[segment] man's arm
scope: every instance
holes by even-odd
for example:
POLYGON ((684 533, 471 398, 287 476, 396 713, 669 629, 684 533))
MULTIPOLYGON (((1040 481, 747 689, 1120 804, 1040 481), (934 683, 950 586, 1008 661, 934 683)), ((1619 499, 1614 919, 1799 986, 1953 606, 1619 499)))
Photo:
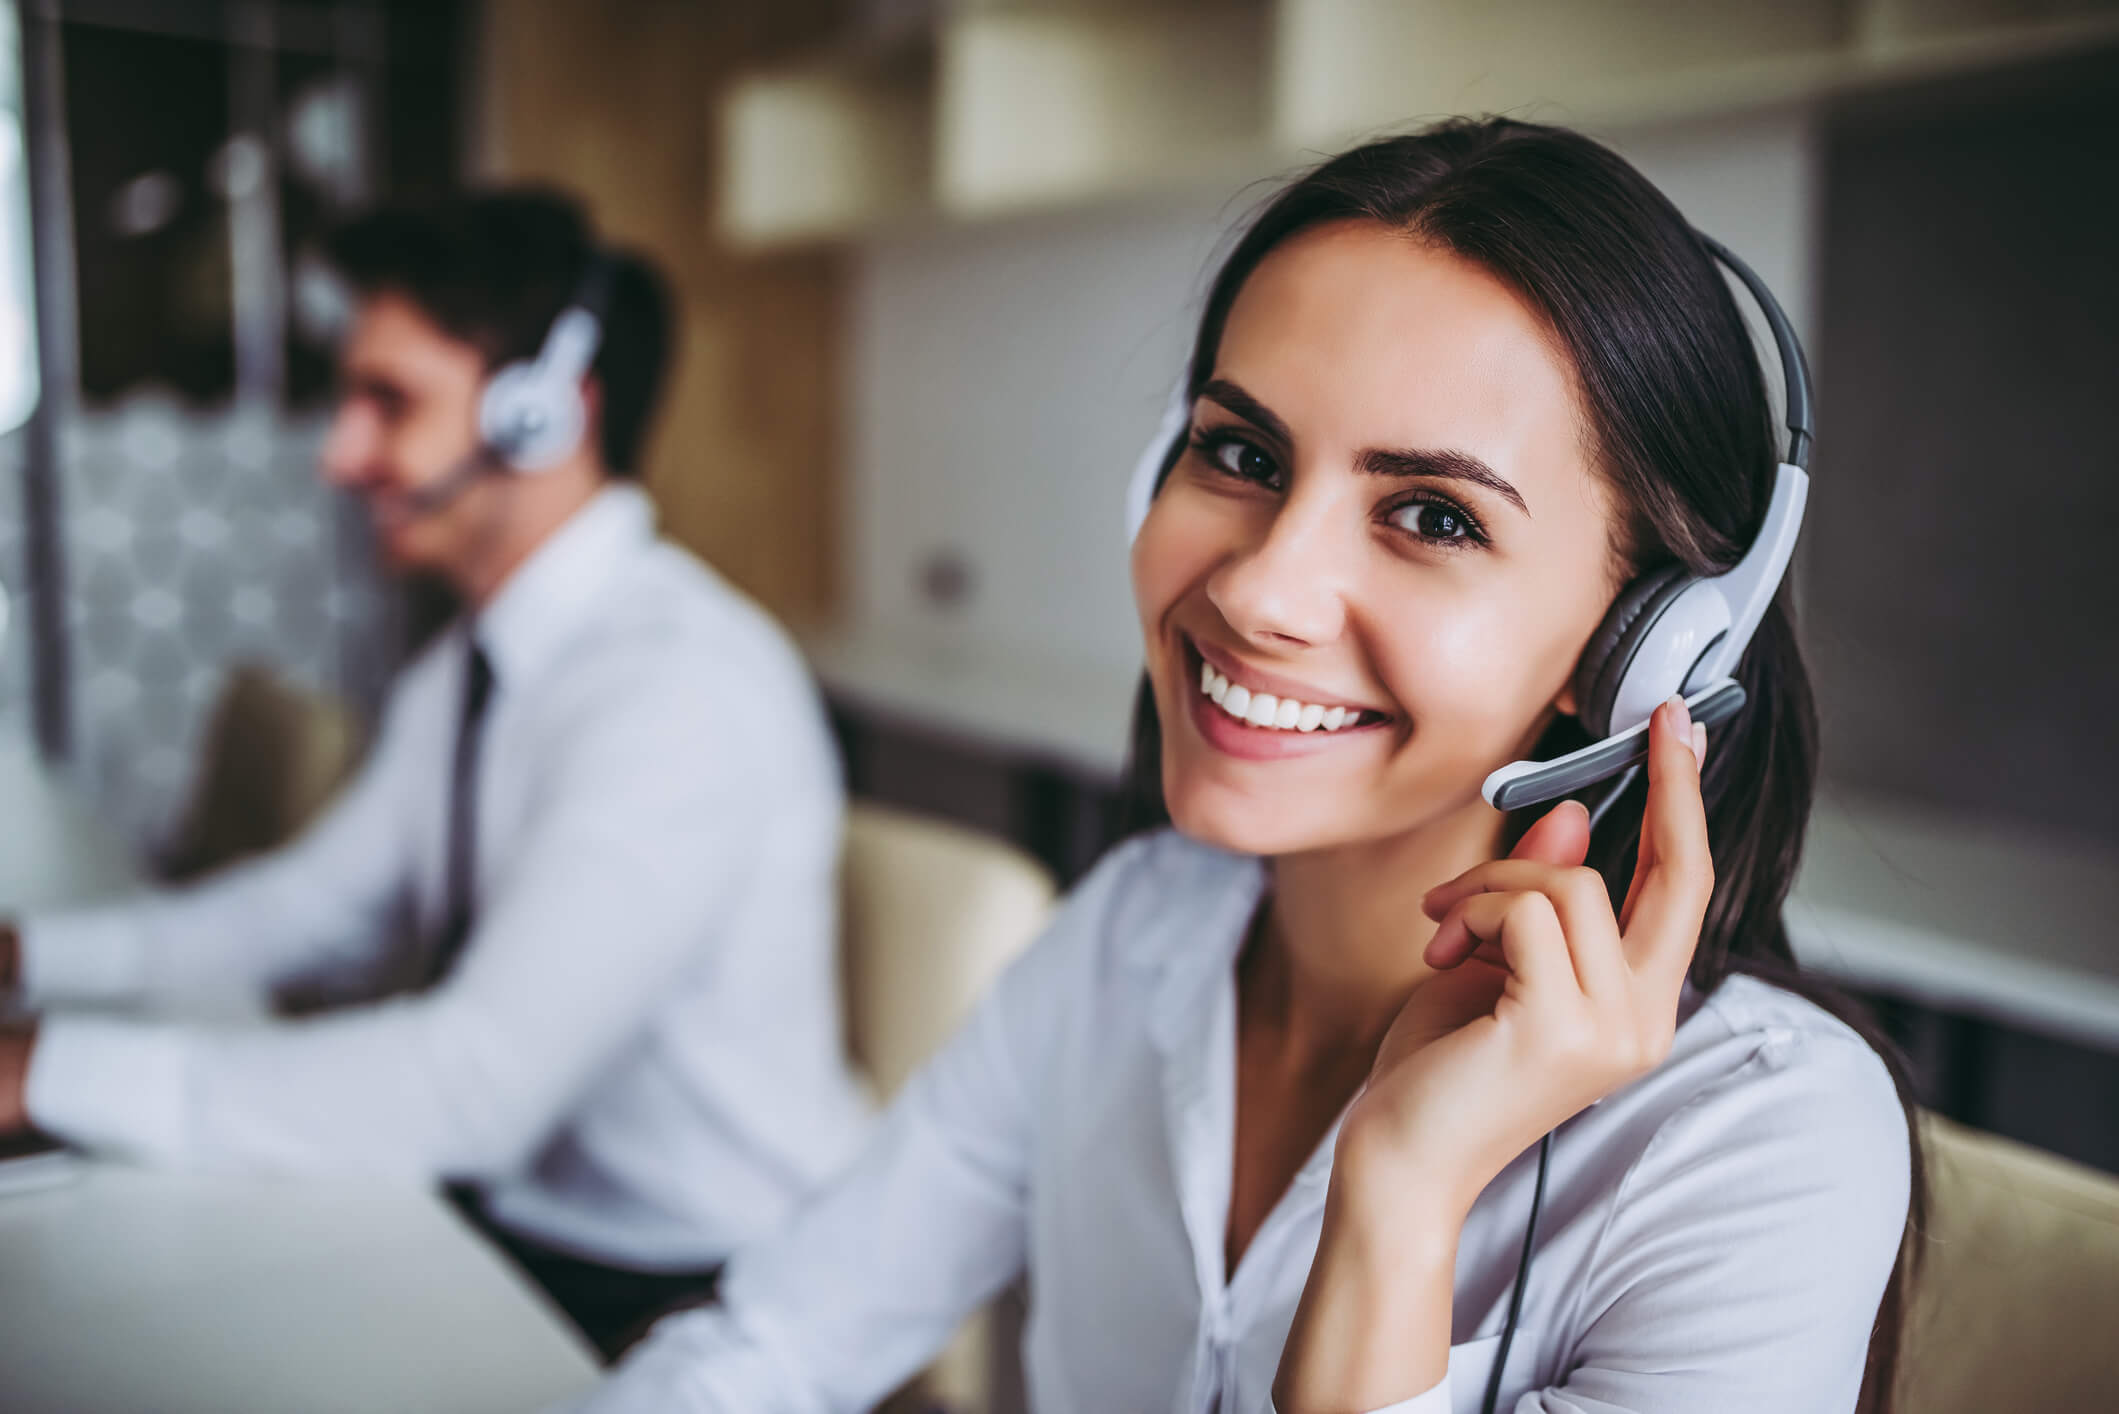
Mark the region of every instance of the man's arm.
POLYGON ((8 941, 0 941, 0 974, 31 1003, 175 1001, 257 995, 261 990, 303 973, 372 957, 389 939, 407 887, 406 796, 420 774, 394 704, 369 758, 324 814, 286 847, 197 883, 108 906, 30 917, 7 924, 8 941))
POLYGON ((606 702, 547 758, 519 844, 495 879, 455 972, 430 992, 299 1021, 230 1031, 69 1016, 45 1021, 28 1070, 28 1114, 42 1130, 159 1162, 197 1167, 375 1171, 411 1176, 476 1176, 507 1169, 531 1152, 681 977, 711 963, 715 924, 731 887, 767 849, 815 849, 822 857, 817 887, 827 888, 838 797, 820 785, 812 801, 762 770, 740 734, 717 731, 715 693, 689 693, 682 703, 645 691, 606 702))

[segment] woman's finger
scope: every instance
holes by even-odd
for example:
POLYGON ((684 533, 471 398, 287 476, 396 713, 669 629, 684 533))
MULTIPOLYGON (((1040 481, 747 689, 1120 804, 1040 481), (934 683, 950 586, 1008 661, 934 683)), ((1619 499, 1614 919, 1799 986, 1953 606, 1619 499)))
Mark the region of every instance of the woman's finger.
POLYGON ((1570 868, 1513 858, 1479 865, 1446 886, 1450 893, 1432 893, 1424 906, 1443 921, 1427 948, 1430 965, 1435 954, 1454 957, 1468 949, 1462 937, 1462 915, 1452 918, 1452 910, 1473 896, 1537 891, 1547 897, 1566 934, 1579 986, 1590 995, 1620 995, 1629 973, 1607 887, 1601 874, 1580 864, 1570 868), (1448 905, 1437 912, 1434 900, 1447 897, 1448 905))
POLYGON ((1681 699, 1659 706, 1651 720, 1647 799, 1643 816, 1639 866, 1621 918, 1626 953, 1636 972, 1651 969, 1682 975, 1697 945, 1699 930, 1713 886, 1713 867, 1691 722, 1681 699))
MULTIPOLYGON (((1626 892, 1626 900, 1619 915, 1622 934, 1630 924, 1632 900, 1637 895, 1654 859, 1652 843, 1644 837, 1637 851, 1635 868, 1626 892)), ((1692 722, 1690 732, 1690 739, 1696 768, 1703 770, 1707 744, 1707 731, 1704 723, 1692 722)))
POLYGON ((1439 921, 1457 901, 1482 887, 1473 880, 1496 863, 1528 862, 1550 866, 1569 867, 1581 864, 1586 857, 1590 836, 1588 810, 1575 800, 1562 801, 1527 830, 1505 861, 1486 861, 1429 890, 1423 899, 1423 912, 1439 921))
POLYGON ((1446 951, 1429 946, 1430 965, 1445 968, 1457 966, 1484 945, 1497 946, 1507 970, 1535 994, 1547 994, 1556 989, 1578 997, 1580 990, 1566 936, 1550 898, 1537 890, 1512 893, 1480 893, 1463 900, 1445 920, 1438 941, 1446 932, 1451 940, 1446 951))

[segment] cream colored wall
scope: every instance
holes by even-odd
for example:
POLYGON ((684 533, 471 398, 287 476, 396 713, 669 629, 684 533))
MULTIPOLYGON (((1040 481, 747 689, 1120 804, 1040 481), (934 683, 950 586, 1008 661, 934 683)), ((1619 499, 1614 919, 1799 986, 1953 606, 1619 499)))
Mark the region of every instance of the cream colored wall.
POLYGON ((768 61, 785 47, 813 40, 829 7, 815 3, 703 4, 693 0, 486 0, 477 47, 477 177, 500 180, 544 180, 568 187, 588 200, 608 240, 643 248, 659 260, 684 300, 684 339, 649 457, 648 481, 662 509, 666 528, 786 620, 812 622, 830 609, 833 591, 841 262, 831 255, 807 252, 738 257, 720 248, 711 232, 714 96, 735 65, 768 61))

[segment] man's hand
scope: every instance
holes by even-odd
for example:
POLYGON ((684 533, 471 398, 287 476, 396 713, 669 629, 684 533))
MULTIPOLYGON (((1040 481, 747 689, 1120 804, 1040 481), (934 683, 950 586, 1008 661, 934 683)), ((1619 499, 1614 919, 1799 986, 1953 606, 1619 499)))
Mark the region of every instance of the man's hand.
POLYGON ((26 1108, 26 1088, 29 1066, 36 1035, 34 1023, 0 1027, 0 1135, 14 1134, 31 1128, 26 1108))

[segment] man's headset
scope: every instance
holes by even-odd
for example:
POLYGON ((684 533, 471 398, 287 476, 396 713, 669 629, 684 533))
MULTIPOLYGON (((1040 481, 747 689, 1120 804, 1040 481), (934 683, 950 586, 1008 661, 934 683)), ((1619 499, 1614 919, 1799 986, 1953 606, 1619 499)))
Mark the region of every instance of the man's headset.
POLYGON ((478 446, 445 474, 425 486, 402 494, 399 500, 418 516, 435 513, 452 503, 488 470, 530 475, 563 462, 580 444, 588 423, 582 385, 603 342, 615 264, 607 253, 592 249, 587 270, 569 302, 554 319, 534 359, 509 362, 487 377, 478 408, 478 446))
MULTIPOLYGON (((1746 696, 1732 674, 1776 592, 1794 549, 1807 497, 1807 463, 1813 436, 1810 381, 1803 349, 1785 313, 1759 275, 1719 242, 1696 232, 1704 248, 1747 287, 1767 320, 1783 367, 1789 440, 1760 532, 1738 565, 1721 575, 1699 579, 1673 564, 1634 580, 1617 597, 1579 660, 1573 683, 1581 720, 1593 743, 1549 761, 1516 761, 1491 772, 1481 788, 1486 801, 1502 810, 1514 810, 1569 796, 1635 767, 1647 757, 1647 725, 1656 705, 1682 692, 1694 720, 1712 727, 1735 716, 1746 696)), ((1137 535, 1162 479, 1178 457, 1191 414, 1186 384, 1180 379, 1155 436, 1136 464, 1125 502, 1129 539, 1137 535)))

